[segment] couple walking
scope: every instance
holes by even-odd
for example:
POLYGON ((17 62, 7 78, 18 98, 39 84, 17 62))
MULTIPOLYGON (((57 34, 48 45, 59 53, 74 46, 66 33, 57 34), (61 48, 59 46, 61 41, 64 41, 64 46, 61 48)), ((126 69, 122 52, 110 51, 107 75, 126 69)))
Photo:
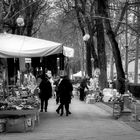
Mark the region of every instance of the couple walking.
POLYGON ((60 104, 57 109, 56 111, 59 115, 59 112, 61 117, 64 113, 64 106, 65 108, 66 116, 67 116, 72 113, 69 111, 69 105, 71 102, 73 87, 71 82, 69 78, 67 77, 69 76, 60 76, 60 77, 57 87, 57 94, 56 92, 57 96, 57 101, 59 97, 60 104))
MULTIPOLYGON (((69 78, 68 77, 63 75, 62 77, 61 75, 57 85, 56 98, 59 99, 60 104, 57 109, 56 111, 59 115, 59 112, 61 117, 64 113, 64 108, 65 106, 66 116, 67 116, 72 113, 69 110, 69 105, 71 102, 72 93, 73 87, 71 82, 69 78)), ((50 77, 46 72, 46 75, 44 76, 38 76, 38 86, 40 90, 39 96, 41 101, 41 110, 39 111, 43 112, 43 111, 47 112, 48 102, 48 101, 52 96, 52 86, 49 79, 50 79, 50 77)))

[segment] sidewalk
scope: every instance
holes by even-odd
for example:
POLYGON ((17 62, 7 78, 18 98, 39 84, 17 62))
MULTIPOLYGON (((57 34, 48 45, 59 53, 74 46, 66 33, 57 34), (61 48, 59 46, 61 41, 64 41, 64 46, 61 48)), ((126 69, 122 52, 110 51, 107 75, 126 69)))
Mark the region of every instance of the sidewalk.
POLYGON ((32 132, 20 133, 4 133, 0 135, 0 140, 53 140, 104 140, 119 140, 117 139, 126 140, 133 140, 131 139, 138 140, 140 137, 140 133, 131 127, 120 120, 115 120, 111 118, 112 110, 110 107, 102 103, 88 104, 84 102, 82 102, 74 98, 73 98, 71 103, 70 106, 70 111, 73 113, 67 117, 65 114, 61 116, 55 111, 58 106, 56 104, 54 99, 49 100, 48 112, 41 112, 40 115, 40 123, 32 132))
MULTIPOLYGON (((124 122, 131 127, 138 131, 140 131, 140 121, 136 121, 133 115, 129 114, 125 113, 127 114, 124 113, 118 120, 120 120, 124 122)), ((108 112, 108 113, 113 114, 113 104, 109 103, 98 102, 96 103, 95 104, 95 105, 103 109, 108 112)))

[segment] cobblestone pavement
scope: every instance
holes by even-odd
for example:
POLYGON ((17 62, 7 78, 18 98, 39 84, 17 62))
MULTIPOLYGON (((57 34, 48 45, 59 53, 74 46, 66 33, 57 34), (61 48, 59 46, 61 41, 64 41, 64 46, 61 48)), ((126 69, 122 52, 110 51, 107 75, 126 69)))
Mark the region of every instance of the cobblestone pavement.
POLYGON ((72 114, 67 117, 68 116, 59 116, 55 111, 58 105, 55 104, 55 100, 53 99, 49 100, 48 112, 46 112, 40 113, 40 123, 39 125, 35 127, 34 131, 30 132, 22 133, 4 133, 6 134, 1 133, 0 136, 0 140, 119 140, 117 139, 124 140, 139 140, 140 138, 140 133, 122 121, 120 120, 114 120, 112 117, 112 113, 110 109, 105 106, 100 104, 86 104, 85 102, 81 102, 78 100, 74 98, 70 106, 70 111, 71 109, 72 114))

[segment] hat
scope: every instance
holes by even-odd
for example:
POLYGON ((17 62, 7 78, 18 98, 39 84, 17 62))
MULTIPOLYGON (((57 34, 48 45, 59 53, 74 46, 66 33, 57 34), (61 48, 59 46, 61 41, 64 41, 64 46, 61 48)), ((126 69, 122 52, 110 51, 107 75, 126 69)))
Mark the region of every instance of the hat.
POLYGON ((63 78, 67 76, 66 72, 64 71, 60 71, 60 77, 63 78))

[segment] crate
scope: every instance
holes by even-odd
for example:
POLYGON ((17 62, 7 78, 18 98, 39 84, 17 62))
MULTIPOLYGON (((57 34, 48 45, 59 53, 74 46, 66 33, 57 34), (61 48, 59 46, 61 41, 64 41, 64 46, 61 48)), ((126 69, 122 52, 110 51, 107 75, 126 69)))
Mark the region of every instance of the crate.
POLYGON ((7 118, 6 127, 6 132, 10 133, 11 132, 23 132, 30 131, 34 130, 35 124, 35 117, 33 116, 23 116, 25 117, 21 116, 23 117, 13 118, 7 118))
POLYGON ((0 133, 5 132, 5 123, 0 123, 0 133))
POLYGON ((5 130, 6 120, 4 119, 0 119, 0 133, 5 132, 5 130))
POLYGON ((25 128, 24 117, 21 117, 17 118, 7 118, 6 127, 6 132, 24 132, 25 130, 25 128))
POLYGON ((36 117, 35 115, 33 116, 26 116, 25 121, 25 131, 33 131, 35 127, 35 123, 36 117))
POLYGON ((96 101, 94 97, 87 97, 86 99, 86 103, 90 104, 94 104, 96 101))

